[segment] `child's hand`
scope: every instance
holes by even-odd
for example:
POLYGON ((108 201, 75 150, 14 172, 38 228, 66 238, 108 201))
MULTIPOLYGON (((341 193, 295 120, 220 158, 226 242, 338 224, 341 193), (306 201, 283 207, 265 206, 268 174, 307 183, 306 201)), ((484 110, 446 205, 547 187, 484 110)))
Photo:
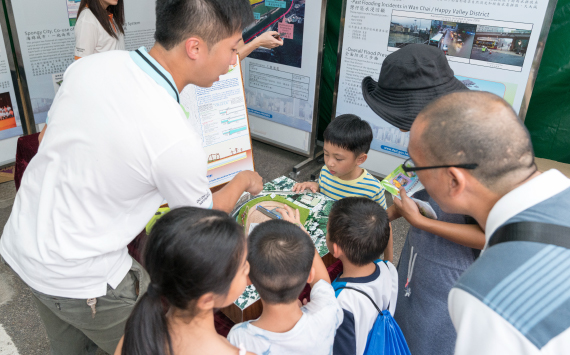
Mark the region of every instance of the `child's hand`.
POLYGON ((302 192, 307 189, 313 192, 314 193, 318 192, 319 188, 319 186, 317 182, 313 182, 309 181, 309 182, 298 183, 293 186, 292 191, 295 192, 302 192))
POLYGON ((287 205, 284 205, 284 208, 279 208, 275 210, 280 213, 282 216, 283 220, 294 224, 297 225, 306 232, 306 230, 302 224, 300 220, 300 213, 298 209, 294 209, 287 205))
POLYGON ((414 201, 407 196, 404 186, 400 190, 400 199, 394 197, 394 203, 397 213, 406 219, 412 226, 417 227, 417 222, 424 218, 421 214, 417 205, 414 201))

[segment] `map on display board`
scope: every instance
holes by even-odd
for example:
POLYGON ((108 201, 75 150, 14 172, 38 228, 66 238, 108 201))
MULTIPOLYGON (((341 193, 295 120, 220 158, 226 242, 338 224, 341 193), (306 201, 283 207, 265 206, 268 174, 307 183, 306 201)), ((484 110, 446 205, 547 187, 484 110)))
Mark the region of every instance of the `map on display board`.
POLYGON ((342 58, 338 89, 336 116, 348 113, 356 114, 369 122, 373 129, 374 139, 370 149, 407 159, 408 134, 387 123, 375 114, 364 101, 360 85, 364 77, 371 76, 374 80, 378 80, 382 62, 387 55, 409 44, 422 44, 436 47, 444 52, 457 78, 470 89, 492 92, 508 101, 518 113, 522 105, 541 30, 549 4, 549 0, 499 0, 491 1, 467 0, 463 1, 443 0, 426 1, 422 0, 346 0, 345 28, 341 54, 342 58))
POLYGON ((305 152, 309 150, 309 142, 314 123, 315 101, 319 52, 319 40, 321 33, 321 17, 323 2, 319 1, 293 0, 250 0, 255 21, 243 31, 244 42, 248 43, 266 31, 277 31, 285 43, 281 46, 271 49, 261 47, 252 52, 244 61, 243 68, 245 89, 253 134, 294 148, 305 152), (260 120, 273 122, 278 125, 272 125, 260 120), (304 21, 310 17, 311 21, 304 21))
MULTIPOLYGON (((74 27, 80 2, 79 0, 27 0, 25 1, 12 1, 13 19, 10 23, 14 37, 18 41, 15 44, 17 52, 21 52, 21 58, 27 82, 34 119, 36 124, 44 123, 56 93, 62 83, 63 75, 68 66, 74 62, 75 36, 74 27)), ((145 46, 150 49, 154 43, 155 19, 155 0, 125 0, 125 44, 127 50, 133 50, 141 46, 145 46)))
POLYGON ((239 59, 237 63, 210 88, 203 88, 192 85, 186 86, 180 95, 181 104, 187 114, 190 121, 201 138, 204 149, 208 157, 208 178, 211 188, 228 182, 239 172, 245 170, 254 170, 252 149, 248 118, 239 59))

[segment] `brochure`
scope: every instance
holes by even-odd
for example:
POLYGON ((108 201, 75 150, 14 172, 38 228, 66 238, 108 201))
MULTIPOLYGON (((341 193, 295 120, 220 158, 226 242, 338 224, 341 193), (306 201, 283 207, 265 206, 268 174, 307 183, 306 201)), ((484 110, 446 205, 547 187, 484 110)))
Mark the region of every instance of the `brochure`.
MULTIPOLYGON (((381 185, 395 197, 399 198, 400 188, 404 187, 408 196, 412 196, 417 192, 425 188, 424 187, 419 180, 415 172, 406 173, 403 169, 402 165, 400 165, 391 173, 381 181, 381 185)), ((418 207, 422 215, 428 218, 437 219, 437 215, 431 206, 427 202, 412 198, 418 207)))
POLYGON ((392 172, 385 178, 381 181, 381 185, 394 196, 399 196, 399 189, 403 186, 405 189, 408 196, 411 196, 425 187, 420 182, 415 172, 406 173, 403 169, 402 165, 400 165, 392 172))

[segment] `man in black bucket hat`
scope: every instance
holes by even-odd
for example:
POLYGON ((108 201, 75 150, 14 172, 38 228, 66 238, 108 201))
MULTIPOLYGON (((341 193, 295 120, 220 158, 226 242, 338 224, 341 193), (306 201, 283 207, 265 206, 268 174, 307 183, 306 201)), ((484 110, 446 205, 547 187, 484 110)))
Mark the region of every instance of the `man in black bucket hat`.
MULTIPOLYGON (((415 202, 408 197, 402 188, 400 195, 401 199, 394 198, 394 204, 387 210, 390 221, 403 216, 411 225, 398 265, 398 289, 397 310, 394 316, 404 334, 412 355, 452 355, 455 347, 456 333, 448 312, 447 300, 449 292, 459 277, 472 263, 485 242, 484 233, 472 218, 462 215, 445 213, 423 189, 412 196, 429 204, 437 214, 437 221, 421 215, 415 202)), ((362 84, 364 98, 372 110, 387 122, 404 131, 409 131, 418 113, 433 100, 450 92, 468 90, 454 75, 443 52, 438 48, 426 45, 414 44, 405 47, 389 55, 383 62, 378 83, 368 76, 362 84)))
POLYGON ((457 79, 456 79, 444 53, 436 47, 420 44, 411 44, 387 56, 383 62, 378 82, 374 81, 371 77, 366 77, 362 82, 362 90, 365 101, 374 112, 387 122, 404 131, 409 131, 411 126, 417 115, 427 104, 439 97, 452 92, 469 89, 457 79))

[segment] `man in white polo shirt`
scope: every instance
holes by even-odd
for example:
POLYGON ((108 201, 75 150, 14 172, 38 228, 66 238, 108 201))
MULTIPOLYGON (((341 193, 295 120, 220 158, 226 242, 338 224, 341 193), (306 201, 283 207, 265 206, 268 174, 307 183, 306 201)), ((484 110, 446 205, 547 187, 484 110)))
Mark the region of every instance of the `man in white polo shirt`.
POLYGON ((50 123, 38 152, 27 168, 11 214, 0 240, 0 254, 13 270, 30 286, 51 342, 52 354, 94 354, 97 346, 112 354, 123 333, 125 322, 138 297, 145 291, 149 281, 146 272, 128 255, 126 246, 144 227, 165 198, 172 208, 183 206, 196 206, 230 211, 244 190, 255 194, 262 190, 262 180, 257 173, 246 171, 239 174, 223 189, 212 195, 208 187, 206 157, 199 138, 179 105, 179 93, 187 84, 209 87, 237 60, 236 52, 243 28, 254 20, 248 0, 157 0, 156 44, 148 53, 144 47, 132 52, 115 51, 89 56, 69 66, 49 113, 50 123))
POLYGON ((411 130, 409 153, 419 177, 429 193, 446 212, 473 216, 485 230, 487 243, 479 259, 465 272, 451 291, 449 297, 450 315, 458 334, 455 353, 463 355, 478 354, 566 354, 570 346, 570 180, 555 169, 542 173, 537 171, 529 133, 509 104, 499 97, 489 93, 470 91, 447 95, 428 105, 418 116, 411 130))

